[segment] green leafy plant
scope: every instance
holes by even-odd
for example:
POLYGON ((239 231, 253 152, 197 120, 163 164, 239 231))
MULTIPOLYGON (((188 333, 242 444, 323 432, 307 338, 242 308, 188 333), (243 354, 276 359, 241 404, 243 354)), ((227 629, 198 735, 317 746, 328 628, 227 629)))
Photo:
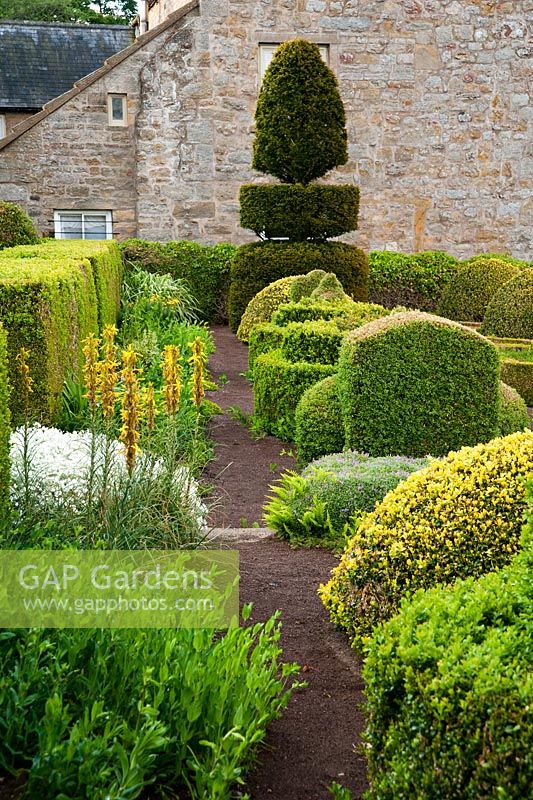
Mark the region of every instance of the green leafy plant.
POLYGON ((33 224, 30 219, 20 206, 10 202, 0 200, 0 249, 26 244, 34 244, 39 241, 37 232, 33 224))
POLYGON ((372 302, 391 308, 399 306, 434 312, 445 288, 454 278, 459 268, 459 261, 448 254, 438 251, 427 251, 410 255, 388 251, 374 251, 369 254, 369 295, 372 302))
POLYGON ((496 259, 479 259, 461 266, 453 280, 448 283, 437 306, 437 312, 441 315, 454 320, 479 322, 483 320, 488 305, 493 297, 503 285, 520 273, 519 268, 510 263, 496 259))
POLYGON ((297 446, 299 464, 305 464, 327 454, 340 452, 344 449, 345 439, 344 427, 342 421, 342 411, 338 394, 338 376, 334 374, 319 381, 305 391, 298 403, 295 413, 295 435, 294 439, 297 446))
POLYGON ((524 338, 533 339, 533 268, 525 270, 504 284, 493 296, 488 304, 481 328, 482 333, 495 335, 499 337, 524 338))

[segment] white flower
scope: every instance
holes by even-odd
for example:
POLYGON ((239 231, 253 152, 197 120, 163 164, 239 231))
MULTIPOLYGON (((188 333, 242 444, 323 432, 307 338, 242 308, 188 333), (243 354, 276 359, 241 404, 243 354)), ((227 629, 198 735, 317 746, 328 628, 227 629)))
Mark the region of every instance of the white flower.
MULTIPOLYGON (((67 432, 36 424, 29 429, 28 465, 29 473, 29 484, 34 500, 47 505, 59 504, 66 505, 74 511, 81 511, 87 500, 92 448, 95 469, 94 474, 96 479, 95 494, 100 492, 106 451, 109 460, 106 491, 112 493, 117 484, 127 476, 123 445, 116 440, 108 441, 102 433, 94 435, 89 431, 67 432)), ((202 530, 207 531, 206 517, 207 511, 198 494, 198 484, 186 466, 179 466, 174 471, 172 478, 172 487, 182 498, 202 530)), ((20 427, 11 434, 12 487, 11 492, 14 504, 19 505, 24 489, 24 428, 20 427)), ((157 476, 165 468, 162 461, 141 453, 137 460, 136 474, 143 476, 143 469, 151 477, 157 476)))

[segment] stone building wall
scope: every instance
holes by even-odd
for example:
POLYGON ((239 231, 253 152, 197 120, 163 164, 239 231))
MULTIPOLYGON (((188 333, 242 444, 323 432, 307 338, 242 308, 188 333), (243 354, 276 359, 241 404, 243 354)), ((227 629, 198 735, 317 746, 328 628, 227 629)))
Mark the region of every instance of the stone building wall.
POLYGON ((32 116, 32 112, 6 111, 0 113, 4 116, 6 131, 6 135, 10 134, 16 126, 26 119, 32 116))
POLYGON ((259 89, 258 47, 261 43, 280 42, 298 35, 329 46, 331 67, 338 77, 348 119, 350 162, 327 178, 334 182, 353 182, 361 186, 360 230, 348 238, 366 248, 416 250, 440 247, 462 257, 485 250, 504 250, 532 259, 533 113, 531 103, 533 0, 494 3, 487 0, 279 0, 257 3, 240 0, 200 0, 199 6, 101 79, 0 151, 0 195, 21 201, 41 225, 52 207, 113 208, 116 234, 164 240, 180 238, 238 242, 253 239, 238 226, 238 189, 243 182, 266 179, 250 171, 254 111, 259 89), (107 91, 128 91, 134 123, 128 130, 107 128, 103 99, 107 91))

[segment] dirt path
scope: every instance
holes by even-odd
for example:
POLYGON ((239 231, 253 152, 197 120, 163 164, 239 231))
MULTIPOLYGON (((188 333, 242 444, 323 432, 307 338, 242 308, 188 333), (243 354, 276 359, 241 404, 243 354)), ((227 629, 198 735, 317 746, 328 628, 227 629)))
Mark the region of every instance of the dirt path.
MULTIPOLYGON (((302 675, 309 687, 295 694, 283 716, 271 726, 255 767, 249 775, 246 790, 253 800, 322 800, 329 798, 327 787, 335 780, 352 790, 354 799, 360 798, 367 785, 365 760, 360 751, 360 733, 364 722, 359 709, 363 698, 359 666, 343 635, 333 630, 316 592, 318 584, 326 580, 336 560, 331 554, 318 550, 293 550, 285 543, 274 539, 239 545, 241 564, 241 601, 253 603, 252 621, 267 620, 277 609, 281 610, 283 623, 282 642, 284 660, 298 662, 304 669, 302 675)), ((223 490, 226 500, 224 508, 214 509, 212 523, 221 526, 238 525, 243 517, 252 522, 261 520, 261 511, 268 488, 281 469, 271 469, 273 463, 282 469, 293 466, 292 458, 278 454, 289 447, 271 437, 253 440, 245 426, 226 413, 213 421, 211 433, 215 441, 216 459, 210 466, 208 476, 218 492, 223 490)), ((247 350, 227 328, 213 328, 217 351, 209 363, 214 376, 225 374, 229 382, 212 397, 224 408, 238 405, 247 415, 252 413, 252 395, 250 385, 240 374, 246 370, 247 350)))

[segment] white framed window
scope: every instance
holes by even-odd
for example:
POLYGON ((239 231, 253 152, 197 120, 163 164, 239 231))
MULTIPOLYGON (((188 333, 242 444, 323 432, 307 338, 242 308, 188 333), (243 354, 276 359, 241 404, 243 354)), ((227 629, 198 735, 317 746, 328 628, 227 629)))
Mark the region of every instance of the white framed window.
POLYGON ((55 238, 60 239, 80 239, 99 240, 112 239, 112 211, 90 210, 54 210, 54 218, 55 238))
MULTIPOLYGON (((269 43, 259 44, 259 72, 260 82, 262 82, 265 73, 272 60, 274 54, 281 43, 269 43)), ((322 57, 325 63, 329 65, 329 45, 319 44, 318 46, 322 57)))
POLYGON ((0 139, 6 136, 7 132, 6 117, 4 114, 0 114, 0 139))
POLYGON ((108 124, 111 126, 121 126, 123 127, 128 125, 127 100, 127 94, 108 94, 108 124))

